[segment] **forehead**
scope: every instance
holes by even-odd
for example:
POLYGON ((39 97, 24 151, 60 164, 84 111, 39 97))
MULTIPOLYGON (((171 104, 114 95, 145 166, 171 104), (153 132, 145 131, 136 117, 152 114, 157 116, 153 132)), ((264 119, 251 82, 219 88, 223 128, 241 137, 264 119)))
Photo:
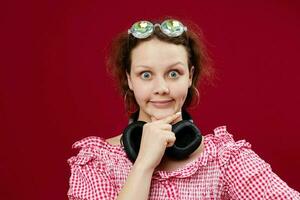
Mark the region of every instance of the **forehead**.
POLYGON ((155 38, 152 39, 144 42, 142 42, 136 47, 132 50, 131 57, 131 64, 133 67, 138 65, 155 66, 167 66, 172 63, 181 62, 187 65, 188 61, 188 57, 187 52, 184 46, 182 45, 177 45, 172 43, 168 43, 155 38))

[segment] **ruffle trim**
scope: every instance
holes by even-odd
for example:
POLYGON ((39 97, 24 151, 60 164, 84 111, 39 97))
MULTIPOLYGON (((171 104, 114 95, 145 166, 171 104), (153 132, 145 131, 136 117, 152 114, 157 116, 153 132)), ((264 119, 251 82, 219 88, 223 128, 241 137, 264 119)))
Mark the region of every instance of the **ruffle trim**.
POLYGON ((85 138, 84 138, 76 142, 72 145, 72 148, 76 149, 80 149, 79 153, 77 155, 70 158, 68 160, 69 165, 85 165, 90 162, 97 159, 98 160, 102 162, 100 163, 104 163, 105 160, 110 159, 111 159, 113 155, 120 156, 120 155, 125 158, 127 158, 125 153, 122 148, 121 145, 112 145, 110 144, 104 139, 100 137, 94 136, 90 136, 85 138))
MULTIPOLYGON (((231 158, 233 156, 239 153, 244 148, 251 148, 250 144, 244 140, 242 140, 235 142, 231 134, 227 132, 226 126, 220 126, 214 129, 214 134, 211 134, 204 136, 204 150, 200 156, 196 159, 185 166, 176 170, 172 171, 157 171, 153 174, 153 178, 160 180, 167 179, 172 177, 181 178, 189 177, 196 173, 201 166, 205 166, 211 161, 218 160, 220 167, 227 164, 231 158)), ((112 157, 114 154, 119 161, 121 155, 126 163, 127 161, 129 166, 133 166, 127 157, 121 145, 112 145, 105 141, 102 137, 91 136, 83 139, 74 143, 72 147, 76 149, 81 147, 81 149, 77 156, 74 156, 69 159, 68 160, 69 165, 85 165, 90 162, 94 160, 98 160, 98 165, 100 165, 103 170, 108 170, 106 164, 106 160, 112 159, 112 157)), ((116 166, 109 166, 112 167, 118 167, 116 166)))
POLYGON ((226 126, 220 126, 214 129, 214 134, 209 134, 204 137, 204 150, 200 156, 195 160, 183 167, 171 172, 165 171, 158 171, 154 173, 153 178, 161 181, 173 177, 180 178, 184 178, 189 177, 196 173, 201 166, 205 166, 211 161, 215 160, 219 162, 220 167, 228 163, 232 156, 239 153, 242 148, 251 148, 250 144, 244 140, 239 141, 235 142, 231 134, 228 133, 226 126))
POLYGON ((251 149, 251 144, 244 140, 235 141, 232 135, 227 132, 226 126, 221 126, 214 129, 214 134, 215 136, 212 141, 213 141, 216 147, 217 151, 217 155, 219 162, 220 166, 223 166, 227 164, 232 157, 238 154, 244 149, 251 149))

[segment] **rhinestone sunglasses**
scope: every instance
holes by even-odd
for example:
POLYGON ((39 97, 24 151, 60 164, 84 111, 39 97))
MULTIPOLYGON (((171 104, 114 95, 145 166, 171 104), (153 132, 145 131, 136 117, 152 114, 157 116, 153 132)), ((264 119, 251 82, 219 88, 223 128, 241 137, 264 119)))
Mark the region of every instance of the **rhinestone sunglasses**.
POLYGON ((144 39, 150 36, 154 31, 155 27, 157 27, 158 26, 162 32, 166 35, 170 37, 177 37, 183 34, 183 32, 185 32, 187 31, 187 27, 183 25, 180 21, 172 19, 169 19, 164 21, 160 24, 156 23, 157 24, 152 24, 151 22, 143 20, 144 21, 139 21, 133 24, 131 28, 128 30, 128 34, 130 34, 139 39, 144 39))

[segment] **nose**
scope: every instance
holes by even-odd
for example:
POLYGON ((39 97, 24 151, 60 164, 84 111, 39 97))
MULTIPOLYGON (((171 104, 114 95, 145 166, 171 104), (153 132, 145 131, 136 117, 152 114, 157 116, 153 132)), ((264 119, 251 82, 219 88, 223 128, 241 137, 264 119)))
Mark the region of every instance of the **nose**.
POLYGON ((167 82, 163 79, 165 78, 157 78, 156 82, 155 80, 154 89, 154 93, 157 94, 161 95, 166 94, 170 93, 169 92, 169 88, 167 82))

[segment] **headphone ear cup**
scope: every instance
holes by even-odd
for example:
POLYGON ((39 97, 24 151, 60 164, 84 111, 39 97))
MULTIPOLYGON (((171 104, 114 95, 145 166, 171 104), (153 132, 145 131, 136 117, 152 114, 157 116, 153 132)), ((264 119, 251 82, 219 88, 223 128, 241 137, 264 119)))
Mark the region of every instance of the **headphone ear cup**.
POLYGON ((127 126, 123 132, 122 140, 124 148, 124 149, 129 159, 133 162, 136 160, 140 147, 141 140, 143 128, 145 122, 140 121, 136 121, 127 126))
POLYGON ((172 147, 168 147, 166 150, 167 155, 176 159, 183 159, 187 157, 197 149, 200 145, 202 141, 202 136, 200 131, 196 126, 196 125, 188 120, 184 120, 177 123, 172 126, 172 130, 175 134, 176 139, 175 143, 172 147))

